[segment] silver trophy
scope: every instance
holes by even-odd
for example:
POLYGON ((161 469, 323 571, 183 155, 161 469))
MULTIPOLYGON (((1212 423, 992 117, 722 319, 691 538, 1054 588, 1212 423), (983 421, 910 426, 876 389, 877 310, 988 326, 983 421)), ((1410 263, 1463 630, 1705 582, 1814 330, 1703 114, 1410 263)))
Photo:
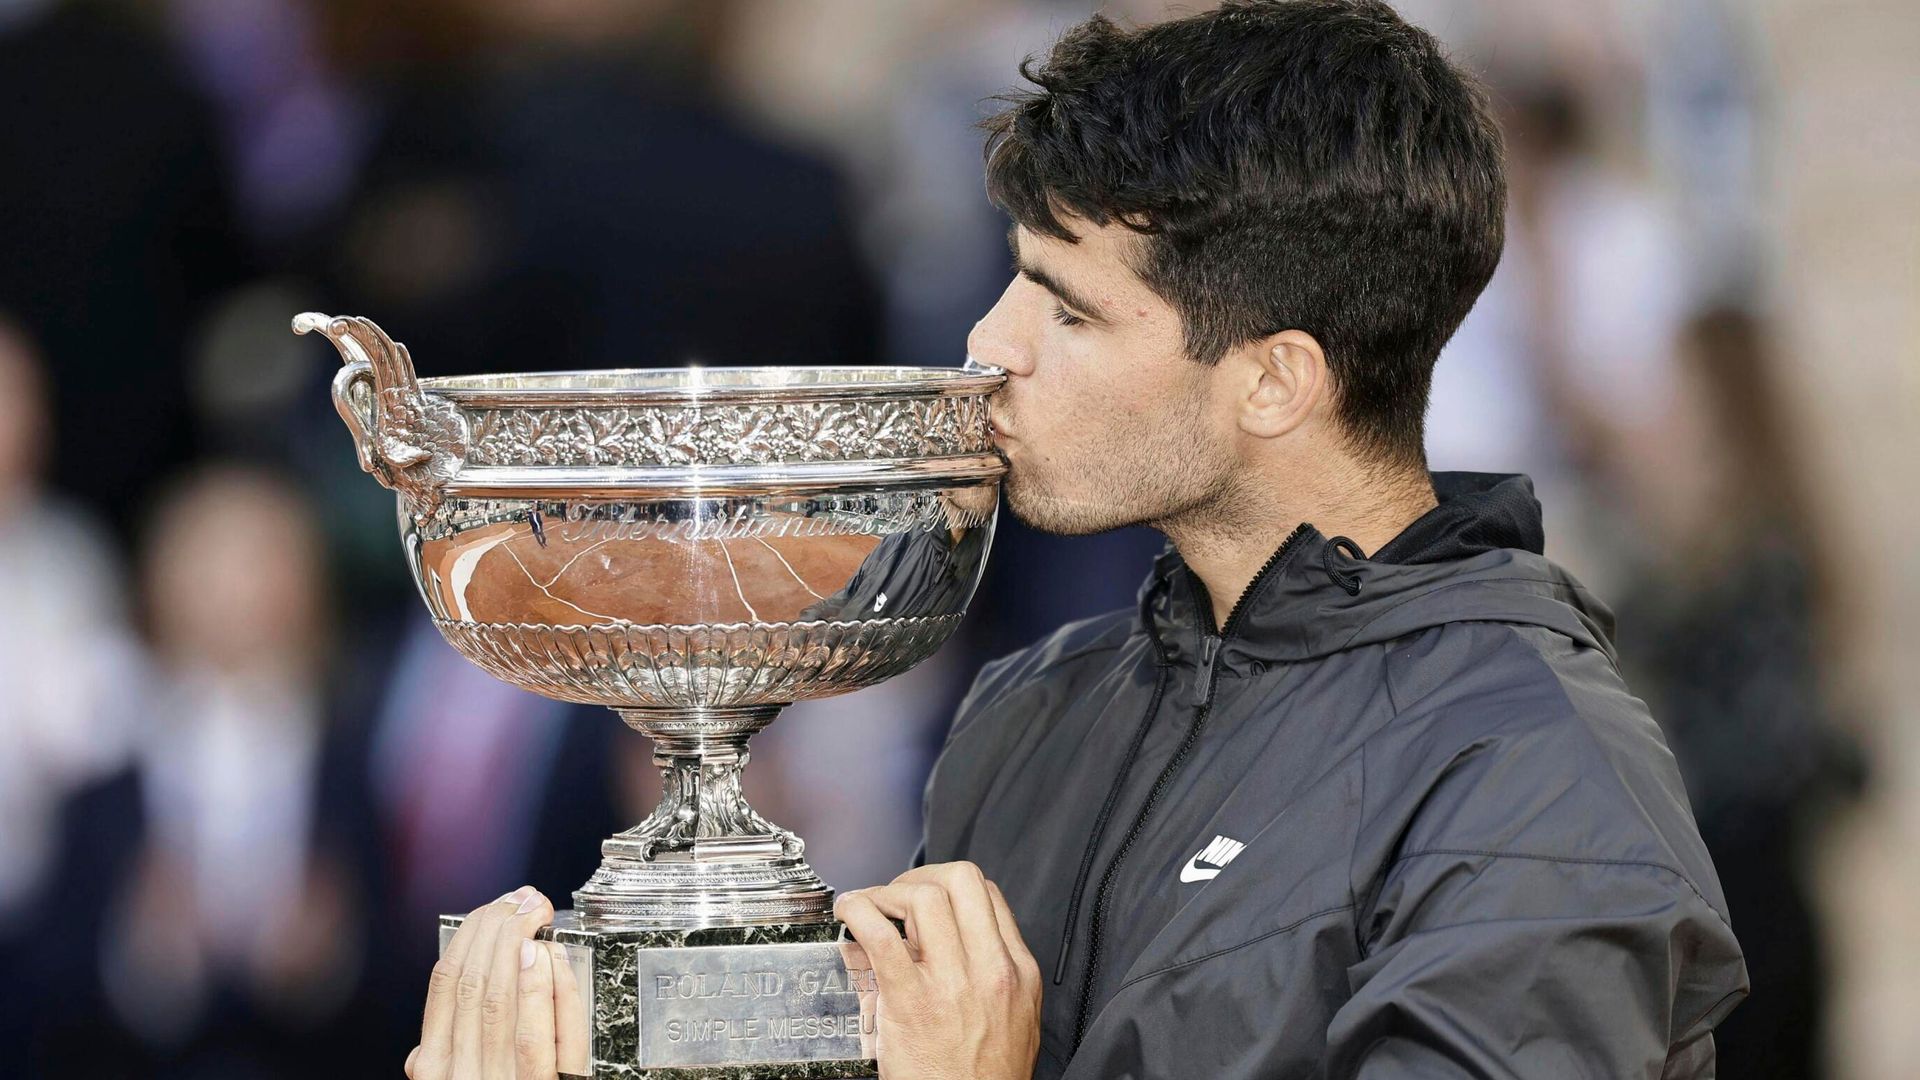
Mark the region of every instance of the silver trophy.
MULTIPOLYGON (((499 679, 558 700, 605 705, 654 742, 664 796, 646 821, 603 842, 603 862, 553 924, 587 993, 594 1077, 836 1077, 872 1075, 872 977, 831 914, 832 891, 806 863, 801 839, 755 812, 740 790, 748 740, 791 702, 849 692, 900 674, 931 655, 955 629, 978 582, 991 541, 1004 462, 993 448, 986 401, 1005 377, 994 369, 804 368, 626 370, 417 379, 407 350, 367 319, 307 313, 293 319, 296 333, 323 332, 345 359, 332 391, 365 470, 397 493, 404 556, 437 628, 460 653, 499 679)), ((443 944, 458 919, 442 918, 443 944)))

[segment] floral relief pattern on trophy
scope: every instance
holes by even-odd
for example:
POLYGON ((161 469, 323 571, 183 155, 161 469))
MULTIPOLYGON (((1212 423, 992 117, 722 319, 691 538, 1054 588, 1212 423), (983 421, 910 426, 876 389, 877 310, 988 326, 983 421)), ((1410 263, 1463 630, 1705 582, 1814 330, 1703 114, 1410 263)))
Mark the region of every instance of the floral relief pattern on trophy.
POLYGON ((629 467, 910 459, 988 452, 992 445, 982 418, 986 407, 982 398, 954 396, 915 400, 726 404, 607 408, 484 408, 471 411, 471 464, 486 466, 581 464, 629 467))
POLYGON ((416 518, 424 518, 439 507, 445 485, 462 467, 467 439, 466 423, 454 406, 422 392, 407 348, 364 317, 333 317, 309 311, 293 318, 295 333, 320 332, 333 342, 345 365, 332 382, 336 408, 354 436, 360 466, 383 485, 399 493, 416 518))

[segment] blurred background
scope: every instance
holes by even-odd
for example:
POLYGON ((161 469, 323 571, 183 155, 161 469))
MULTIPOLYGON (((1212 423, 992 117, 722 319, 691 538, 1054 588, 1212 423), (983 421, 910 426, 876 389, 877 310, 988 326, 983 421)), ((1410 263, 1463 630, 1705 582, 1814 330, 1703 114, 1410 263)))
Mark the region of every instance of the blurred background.
MULTIPOLYGON (((564 898, 598 860, 597 840, 637 820, 653 798, 648 745, 604 712, 555 704, 495 683, 439 642, 403 574, 390 495, 361 474, 326 391, 338 357, 287 328, 297 310, 368 314, 410 345, 423 374, 697 363, 959 364, 966 332, 1007 281, 1004 222, 983 197, 977 121, 1029 55, 1097 5, 1065 0, 0 0, 0 697, 0 1076, 219 1078, 394 1075, 413 1040, 439 912, 465 911, 526 880, 564 898)), ((1530 472, 1549 512, 1549 550, 1617 607, 1628 677, 1667 727, 1749 956, 1755 993, 1720 1032, 1724 1077, 1920 1076, 1920 602, 1920 497, 1920 6, 1905 0, 1405 0, 1399 6, 1491 84, 1511 143, 1512 221, 1503 268, 1440 363, 1429 440, 1434 467, 1530 472)), ((1073 540, 1038 537, 1008 521, 962 637, 911 676, 852 697, 798 707, 760 739, 748 784, 759 808, 808 837, 814 865, 841 888, 889 879, 916 846, 921 780, 976 666, 1070 619, 1128 604, 1161 540, 1141 531, 1073 540), (852 747, 864 782, 837 783, 852 747)), ((1138 22, 1206 5, 1113 0, 1097 8, 1138 22)))

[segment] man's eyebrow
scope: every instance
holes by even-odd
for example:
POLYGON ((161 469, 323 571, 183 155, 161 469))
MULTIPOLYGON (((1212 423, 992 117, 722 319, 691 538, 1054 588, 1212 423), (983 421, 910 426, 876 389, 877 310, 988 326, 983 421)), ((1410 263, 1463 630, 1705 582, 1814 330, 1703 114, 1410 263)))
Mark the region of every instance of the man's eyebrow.
POLYGON ((1021 257, 1018 240, 1018 224, 1008 230, 1008 245, 1013 257, 1016 272, 1046 289, 1067 306, 1090 321, 1106 323, 1106 319, 1099 314, 1100 307, 1044 271, 1028 263, 1021 257))

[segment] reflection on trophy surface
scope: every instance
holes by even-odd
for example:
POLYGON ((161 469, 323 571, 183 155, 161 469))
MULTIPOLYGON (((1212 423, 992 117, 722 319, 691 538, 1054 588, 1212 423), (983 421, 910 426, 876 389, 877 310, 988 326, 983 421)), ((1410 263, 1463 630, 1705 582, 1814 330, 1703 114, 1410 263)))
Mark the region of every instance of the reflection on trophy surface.
POLYGON ((407 351, 367 319, 302 314, 294 330, 325 333, 346 360, 333 392, 365 470, 398 493, 401 545, 437 628, 460 653, 500 679, 555 699, 605 705, 652 740, 664 783, 661 804, 645 821, 603 843, 604 861, 553 927, 588 990, 596 1075, 780 1075, 779 1064, 807 1061, 806 1076, 869 1075, 870 976, 839 943, 829 889, 804 861, 802 840, 756 813, 740 791, 748 740, 791 702, 869 687, 929 657, 955 629, 977 583, 990 545, 1004 461, 993 451, 986 402, 1004 377, 992 370, 809 368, 619 371, 416 379, 407 351))

